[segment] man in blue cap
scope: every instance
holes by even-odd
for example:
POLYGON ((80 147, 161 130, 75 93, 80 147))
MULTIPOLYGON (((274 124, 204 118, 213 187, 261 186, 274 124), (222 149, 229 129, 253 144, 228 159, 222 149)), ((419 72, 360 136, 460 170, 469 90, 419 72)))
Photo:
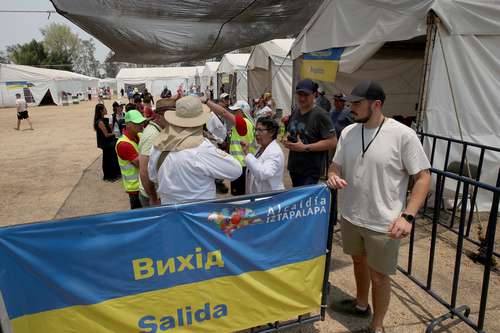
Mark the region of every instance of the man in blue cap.
POLYGON ((288 164, 288 168, 292 182, 294 187, 317 184, 321 176, 325 175, 325 169, 328 151, 335 148, 337 141, 334 127, 328 113, 320 107, 315 104, 315 97, 314 95, 317 91, 318 85, 311 80, 307 79, 301 81, 297 84, 296 89, 298 108, 292 112, 288 124, 288 136, 283 143, 285 147, 290 150, 288 164))

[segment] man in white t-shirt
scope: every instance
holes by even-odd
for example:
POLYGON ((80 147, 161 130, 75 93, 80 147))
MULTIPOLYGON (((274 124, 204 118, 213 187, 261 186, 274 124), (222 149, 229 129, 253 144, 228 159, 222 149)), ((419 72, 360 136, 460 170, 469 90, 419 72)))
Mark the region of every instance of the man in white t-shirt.
POLYGON ((26 119, 30 127, 30 130, 34 130, 28 113, 27 104, 24 98, 21 98, 21 94, 17 93, 16 96, 17 119, 17 127, 14 129, 19 131, 20 129, 21 120, 26 119))
POLYGON ((371 311, 368 302, 370 282, 372 286, 373 319, 370 326, 365 332, 383 333, 383 321, 389 305, 391 289, 389 275, 395 274, 400 243, 400 239, 409 235, 416 215, 428 194, 431 178, 429 171, 430 163, 416 134, 412 129, 384 116, 382 109, 385 99, 385 93, 380 85, 372 81, 364 81, 355 87, 350 95, 345 99, 352 103, 352 112, 355 123, 345 128, 340 136, 327 184, 332 188, 341 189, 343 199, 340 206, 342 239, 344 252, 352 256, 357 290, 356 299, 343 300, 337 306, 338 310, 360 316, 369 316, 371 311), (406 196, 410 176, 414 176, 414 184, 408 202, 406 196))

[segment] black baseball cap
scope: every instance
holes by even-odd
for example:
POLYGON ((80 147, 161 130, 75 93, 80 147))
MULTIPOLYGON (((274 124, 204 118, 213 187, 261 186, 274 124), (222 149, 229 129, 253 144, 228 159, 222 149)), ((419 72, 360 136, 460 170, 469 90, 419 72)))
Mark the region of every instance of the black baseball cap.
POLYGON ((318 88, 318 84, 313 81, 309 79, 306 79, 299 81, 296 87, 296 93, 302 92, 308 95, 310 95, 316 92, 318 88))
POLYGON ((383 103, 385 100, 386 95, 382 87, 377 83, 373 81, 367 80, 368 81, 363 81, 356 86, 355 86, 350 95, 346 96, 345 100, 351 102, 355 102, 365 100, 379 100, 383 103))

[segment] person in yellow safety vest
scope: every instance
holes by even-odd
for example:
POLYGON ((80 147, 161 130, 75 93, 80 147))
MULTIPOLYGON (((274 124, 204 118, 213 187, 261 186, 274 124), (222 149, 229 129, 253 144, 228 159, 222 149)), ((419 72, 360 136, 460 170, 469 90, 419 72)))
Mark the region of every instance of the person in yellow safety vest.
POLYGON ((243 174, 237 179, 231 182, 231 194, 236 196, 239 195, 244 195, 246 192, 246 167, 245 156, 240 142, 244 142, 248 144, 249 153, 255 154, 255 146, 254 127, 253 120, 250 115, 250 107, 248 103, 242 100, 239 100, 233 105, 229 107, 229 111, 221 106, 209 100, 207 104, 213 112, 226 119, 231 126, 230 141, 229 153, 236 159, 239 161, 243 169, 243 174))
POLYGON ((116 150, 122 176, 123 185, 129 196, 131 210, 132 209, 142 208, 139 196, 139 151, 138 146, 140 138, 139 135, 143 130, 146 120, 140 112, 136 110, 131 110, 125 113, 125 129, 122 135, 118 140, 116 144, 116 150))

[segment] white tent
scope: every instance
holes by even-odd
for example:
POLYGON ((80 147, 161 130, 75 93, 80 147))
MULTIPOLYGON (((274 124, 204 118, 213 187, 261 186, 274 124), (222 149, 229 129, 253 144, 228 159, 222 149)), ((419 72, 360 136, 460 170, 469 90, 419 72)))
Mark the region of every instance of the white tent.
POLYGON ((196 66, 196 70, 195 83, 197 87, 198 92, 203 92, 202 88, 201 87, 201 79, 203 71, 205 67, 206 66, 196 66))
MULTIPOLYGON (((380 81, 387 92, 387 101, 384 107, 391 114, 422 115, 424 132, 491 146, 500 146, 500 113, 498 107, 500 99, 500 8, 498 1, 440 0, 404 1, 397 4, 384 0, 357 0, 353 1, 333 0, 324 2, 297 38, 292 50, 297 77, 302 59, 304 54, 332 48, 344 48, 340 60, 337 77, 331 88, 337 91, 349 92, 355 83, 362 79, 372 79, 380 81)), ((500 161, 499 154, 490 153, 485 156, 481 181, 495 184, 500 161)), ((436 148, 434 166, 443 170, 446 147, 442 145, 436 148)), ((479 149, 468 149, 467 159, 470 164, 478 164, 479 149)), ((488 209, 492 197, 479 193, 480 209, 488 209)), ((452 145, 450 163, 461 156, 459 146, 452 145)))
POLYGON ((46 101, 49 102, 51 97, 52 101, 58 105, 62 104, 62 100, 63 92, 68 93, 74 96, 78 95, 85 96, 89 87, 95 92, 98 85, 98 79, 75 73, 66 71, 49 69, 20 65, 4 64, 0 64, 0 107, 6 107, 15 106, 15 94, 19 93, 36 105, 39 105, 46 95, 46 101))
POLYGON ((232 98, 237 98, 235 99, 248 101, 247 74, 247 70, 246 68, 250 54, 225 54, 222 59, 217 70, 218 76, 218 86, 219 90, 223 84, 225 88, 225 92, 229 93, 232 98))
POLYGON ((118 93, 117 88, 117 80, 114 78, 106 78, 102 79, 99 79, 99 87, 104 87, 102 88, 109 87, 112 89, 113 93, 118 93))
POLYGON ((206 62, 201 76, 201 83, 202 91, 206 91, 207 87, 211 87, 214 91, 214 96, 216 99, 218 95, 217 92, 217 70, 219 66, 220 62, 206 62))
POLYGON ((248 74, 248 97, 251 99, 259 98, 264 92, 271 92, 276 103, 276 109, 282 109, 284 114, 290 114, 292 95, 292 60, 287 56, 294 40, 292 39, 276 39, 257 45, 253 50, 247 64, 248 74))
POLYGON ((196 67, 147 67, 145 68, 122 68, 116 76, 117 82, 117 89, 119 90, 123 88, 126 92, 128 86, 139 87, 145 87, 154 96, 160 96, 165 87, 169 88, 173 93, 181 83, 187 92, 193 83, 194 85, 197 69, 196 67))

